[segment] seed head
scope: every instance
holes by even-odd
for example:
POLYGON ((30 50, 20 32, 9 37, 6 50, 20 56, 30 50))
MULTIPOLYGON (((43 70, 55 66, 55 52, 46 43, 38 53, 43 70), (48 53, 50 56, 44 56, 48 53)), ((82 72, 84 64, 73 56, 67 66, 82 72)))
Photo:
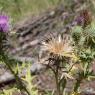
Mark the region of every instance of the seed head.
POLYGON ((70 44, 70 41, 68 40, 62 39, 61 35, 60 35, 56 38, 53 37, 50 41, 46 42, 42 42, 43 45, 42 48, 43 51, 47 51, 51 54, 59 56, 70 57, 71 57, 73 52, 73 48, 70 44))

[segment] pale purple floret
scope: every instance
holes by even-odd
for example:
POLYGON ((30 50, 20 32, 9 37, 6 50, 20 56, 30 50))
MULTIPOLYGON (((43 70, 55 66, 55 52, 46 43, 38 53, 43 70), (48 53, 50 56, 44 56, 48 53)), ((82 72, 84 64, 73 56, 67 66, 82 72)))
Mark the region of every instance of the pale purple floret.
POLYGON ((0 15, 0 31, 3 32, 1 31, 6 32, 8 32, 9 28, 9 20, 8 16, 2 15, 0 15))
POLYGON ((84 24, 84 18, 81 16, 78 17, 74 20, 76 21, 78 25, 80 25, 84 24))

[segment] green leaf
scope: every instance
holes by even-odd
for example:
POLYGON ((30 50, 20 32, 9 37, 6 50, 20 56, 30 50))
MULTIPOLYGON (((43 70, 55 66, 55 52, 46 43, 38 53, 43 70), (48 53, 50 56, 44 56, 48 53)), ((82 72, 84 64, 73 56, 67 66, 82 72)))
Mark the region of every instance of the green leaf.
POLYGON ((78 44, 82 36, 82 31, 83 31, 82 27, 78 26, 76 26, 72 28, 71 34, 73 39, 76 45, 77 44, 78 44))

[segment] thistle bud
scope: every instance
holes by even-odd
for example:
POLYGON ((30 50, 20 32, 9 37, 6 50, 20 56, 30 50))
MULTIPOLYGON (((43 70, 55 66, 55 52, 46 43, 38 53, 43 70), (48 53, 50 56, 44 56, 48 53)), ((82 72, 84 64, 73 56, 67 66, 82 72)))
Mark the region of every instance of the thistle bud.
POLYGON ((3 41, 6 40, 6 32, 10 31, 9 30, 9 20, 8 16, 2 15, 0 15, 0 56, 3 50, 3 41))

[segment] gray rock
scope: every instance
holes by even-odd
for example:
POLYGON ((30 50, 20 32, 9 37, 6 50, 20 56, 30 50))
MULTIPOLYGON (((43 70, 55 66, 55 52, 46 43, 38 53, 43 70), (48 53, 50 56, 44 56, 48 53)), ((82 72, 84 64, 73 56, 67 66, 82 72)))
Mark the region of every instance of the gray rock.
POLYGON ((30 69, 31 70, 31 74, 37 74, 44 70, 45 70, 46 67, 43 65, 39 63, 36 63, 32 64, 32 65, 30 69))

